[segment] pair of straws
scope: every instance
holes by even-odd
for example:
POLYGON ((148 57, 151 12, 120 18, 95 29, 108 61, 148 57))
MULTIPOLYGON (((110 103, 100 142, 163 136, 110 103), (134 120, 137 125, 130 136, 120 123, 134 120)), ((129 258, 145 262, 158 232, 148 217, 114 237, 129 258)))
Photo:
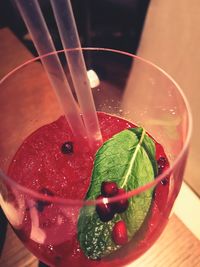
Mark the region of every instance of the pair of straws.
POLYGON ((101 143, 101 133, 99 127, 95 106, 88 78, 77 29, 70 0, 50 0, 53 11, 58 28, 68 65, 71 77, 79 105, 77 103, 72 93, 70 86, 63 69, 47 26, 39 4, 37 0, 15 0, 16 3, 34 43, 38 53, 41 57, 42 62, 51 83, 54 89, 65 115, 74 135, 78 137, 88 138, 89 144, 101 143), (50 53, 51 56, 43 56, 50 53))

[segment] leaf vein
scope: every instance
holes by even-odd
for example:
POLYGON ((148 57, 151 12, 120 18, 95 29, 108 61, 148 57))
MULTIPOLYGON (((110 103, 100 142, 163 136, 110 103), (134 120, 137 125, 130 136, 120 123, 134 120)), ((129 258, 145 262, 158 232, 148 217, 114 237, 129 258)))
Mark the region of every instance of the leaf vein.
POLYGON ((125 185, 126 185, 130 175, 132 168, 136 158, 138 152, 141 146, 145 136, 145 132, 144 127, 142 131, 141 137, 137 145, 130 161, 129 166, 127 170, 126 174, 124 178, 124 181, 122 185, 122 187, 123 189, 125 185))

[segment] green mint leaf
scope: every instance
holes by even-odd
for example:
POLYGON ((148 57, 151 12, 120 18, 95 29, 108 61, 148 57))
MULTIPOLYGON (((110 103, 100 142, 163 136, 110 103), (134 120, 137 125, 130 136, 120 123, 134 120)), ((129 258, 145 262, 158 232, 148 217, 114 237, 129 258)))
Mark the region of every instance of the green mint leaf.
MULTIPOLYGON (((153 181, 157 173, 157 164, 155 158, 155 146, 154 142, 145 132, 144 128, 131 128, 123 131, 113 136, 113 137, 103 144, 96 154, 92 176, 91 184, 86 197, 87 200, 95 200, 101 193, 101 185, 103 181, 113 181, 117 183, 118 187, 126 190, 127 192, 153 181)), ((152 189, 151 189, 129 199, 129 205, 127 210, 121 214, 115 214, 114 218, 108 222, 101 222, 94 206, 86 206, 81 209, 78 224, 78 236, 80 244, 86 256, 92 259, 98 259, 106 256, 120 248, 120 247, 113 242, 112 237, 112 229, 116 222, 122 219, 125 221, 128 233, 129 241, 140 228, 146 217, 152 201, 152 189)))

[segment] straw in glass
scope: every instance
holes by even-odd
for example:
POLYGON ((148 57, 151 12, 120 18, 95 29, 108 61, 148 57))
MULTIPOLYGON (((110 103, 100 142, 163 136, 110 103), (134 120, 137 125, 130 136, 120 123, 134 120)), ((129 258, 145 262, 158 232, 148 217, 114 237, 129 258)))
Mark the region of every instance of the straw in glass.
POLYGON ((40 56, 52 52, 56 52, 52 55, 47 57, 43 57, 42 60, 45 69, 54 89, 60 103, 62 107, 67 120, 71 128, 74 135, 76 136, 86 138, 86 131, 82 119, 80 115, 80 111, 70 89, 70 87, 60 62, 46 24, 44 19, 39 5, 37 0, 16 0, 17 7, 18 7, 26 25, 30 33, 33 40, 35 46, 40 56))

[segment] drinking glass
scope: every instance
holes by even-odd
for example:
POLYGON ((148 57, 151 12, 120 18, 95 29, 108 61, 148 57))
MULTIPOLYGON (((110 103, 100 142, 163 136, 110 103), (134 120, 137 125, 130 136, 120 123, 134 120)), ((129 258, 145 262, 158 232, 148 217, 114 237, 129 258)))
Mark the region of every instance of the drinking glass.
MULTIPOLYGON (((94 158, 97 148, 91 149, 85 140, 84 144, 75 139, 69 129, 69 133, 65 131, 66 121, 39 57, 30 60, 7 74, 0 82, 0 119, 1 123, 0 136, 0 204, 9 222, 16 234, 30 251, 39 259, 50 266, 64 267, 69 266, 123 266, 134 261, 152 246, 162 232, 167 222, 175 200, 180 190, 187 157, 191 132, 191 115, 187 100, 179 87, 173 79, 161 69, 153 64, 137 56, 125 52, 100 48, 83 48, 83 52, 96 108, 104 141, 119 131, 120 127, 129 128, 136 125, 143 128, 156 145, 156 158, 158 171, 153 180, 140 182, 133 189, 111 197, 85 199, 90 182, 94 158), (97 209, 103 205, 115 207, 120 203, 128 201, 129 208, 135 202, 134 214, 128 222, 122 212, 119 216, 124 224, 118 229, 122 238, 119 242, 115 240, 114 226, 110 227, 112 220, 104 222, 97 217, 97 209), (72 146, 68 154, 63 153, 62 148, 66 140, 72 146), (54 139, 48 134, 48 128, 50 124, 54 134, 60 136, 54 139), (43 136, 37 136, 38 129, 42 129, 43 136), (150 200, 146 206, 146 197, 150 200), (31 142, 36 142, 32 147, 31 142)), ((70 75, 62 51, 57 51, 69 81, 70 75)), ((52 58, 54 53, 42 56, 52 58)), ((120 162, 122 155, 116 154, 120 162)), ((71 53, 77 52, 71 49, 71 53)))

